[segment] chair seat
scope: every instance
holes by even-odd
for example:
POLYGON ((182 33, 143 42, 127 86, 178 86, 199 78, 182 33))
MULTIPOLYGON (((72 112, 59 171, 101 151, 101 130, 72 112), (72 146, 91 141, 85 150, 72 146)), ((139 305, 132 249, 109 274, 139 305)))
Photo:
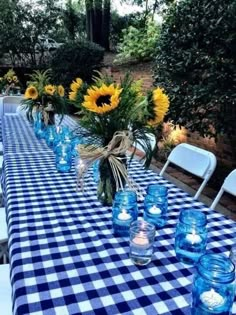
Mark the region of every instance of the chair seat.
POLYGON ((11 290, 10 275, 10 271, 9 264, 4 264, 6 265, 0 265, 0 309, 2 314, 7 315, 12 315, 12 307, 11 290))
POLYGON ((5 208, 0 208, 0 228, 1 226, 0 231, 0 243, 2 243, 7 242, 8 238, 7 227, 6 221, 6 217, 5 208))

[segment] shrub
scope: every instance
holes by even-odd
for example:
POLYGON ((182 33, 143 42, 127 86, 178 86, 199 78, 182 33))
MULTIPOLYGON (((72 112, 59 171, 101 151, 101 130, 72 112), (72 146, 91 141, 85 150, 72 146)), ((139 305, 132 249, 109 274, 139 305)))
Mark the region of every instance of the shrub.
POLYGON ((236 4, 235 0, 227 0, 223 1, 219 0, 183 0, 170 9, 163 24, 157 50, 155 73, 155 83, 166 88, 167 93, 170 97, 171 103, 169 114, 170 118, 176 123, 186 127, 192 131, 197 131, 203 136, 207 135, 216 137, 220 134, 225 134, 230 135, 235 132, 236 104, 235 106, 236 92, 235 86, 236 84, 235 70, 236 58, 236 34, 235 30, 236 24, 235 16, 236 12, 236 4))
POLYGON ((57 49, 55 53, 52 58, 50 66, 52 70, 52 74, 55 84, 62 84, 65 86, 69 86, 71 82, 74 78, 79 77, 87 81, 91 81, 93 70, 99 69, 100 64, 103 59, 104 53, 104 49, 98 45, 87 41, 83 41, 79 42, 71 42, 64 45, 57 49))
POLYGON ((133 61, 142 61, 151 60, 155 54, 155 49, 156 45, 159 35, 159 28, 153 20, 147 20, 145 27, 141 28, 141 27, 137 28, 133 26, 129 26, 128 28, 123 30, 123 38, 121 42, 118 46, 118 54, 115 62, 119 63, 123 63, 133 61))

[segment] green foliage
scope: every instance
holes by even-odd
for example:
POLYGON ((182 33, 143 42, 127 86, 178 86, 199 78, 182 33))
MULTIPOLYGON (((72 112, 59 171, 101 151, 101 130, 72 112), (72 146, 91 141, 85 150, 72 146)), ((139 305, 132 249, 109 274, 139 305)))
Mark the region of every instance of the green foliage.
POLYGON ((236 4, 235 0, 213 0, 209 2, 208 0, 184 0, 173 6, 169 11, 163 24, 157 52, 155 75, 155 81, 157 85, 161 85, 165 87, 171 101, 171 106, 169 112, 169 117, 175 123, 186 127, 192 131, 198 131, 202 136, 207 135, 217 137, 217 135, 224 134, 230 135, 235 134, 236 104, 235 106, 236 92, 236 79, 235 75, 236 53, 236 4))
POLYGON ((134 13, 123 16, 121 16, 115 11, 114 10, 111 14, 111 24, 110 39, 113 47, 117 48, 116 47, 119 42, 121 42, 123 35, 122 31, 130 26, 132 26, 136 28, 144 28, 145 26, 145 22, 146 16, 142 13, 134 13))
POLYGON ((118 46, 118 54, 115 62, 122 63, 133 61, 138 61, 151 60, 155 54, 155 49, 159 35, 159 28, 154 21, 148 19, 144 27, 142 29, 141 27, 137 28, 133 26, 129 26, 128 28, 123 30, 123 38, 121 42, 118 46))
POLYGON ((57 49, 52 59, 51 63, 52 75, 55 82, 61 84, 65 86, 69 86, 73 78, 80 77, 84 80, 91 81, 92 73, 95 69, 99 68, 100 63, 103 59, 104 53, 104 49, 97 45, 93 43, 86 41, 81 41, 79 42, 71 42, 64 45, 57 49))
POLYGON ((45 56, 42 54, 37 56, 35 50, 35 45, 37 44, 39 35, 47 35, 54 34, 60 26, 60 11, 54 4, 54 0, 35 0, 33 4, 29 2, 5 0, 7 1, 0 1, 0 54, 5 54, 7 53, 11 60, 12 65, 25 65, 29 66, 41 64, 45 62, 45 56))

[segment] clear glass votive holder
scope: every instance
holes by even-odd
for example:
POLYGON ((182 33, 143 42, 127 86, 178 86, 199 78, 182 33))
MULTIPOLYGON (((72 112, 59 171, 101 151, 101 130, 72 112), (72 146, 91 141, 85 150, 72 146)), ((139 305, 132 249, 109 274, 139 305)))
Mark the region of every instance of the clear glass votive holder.
POLYGON ((71 167, 72 160, 71 153, 71 145, 65 143, 61 143, 57 146, 56 151, 56 167, 59 172, 66 172, 70 171, 71 167))
POLYGON ((130 227, 130 258, 134 264, 139 265, 145 265, 149 263, 152 259, 152 257, 154 250, 154 246, 155 232, 155 226, 152 224, 142 220, 138 220, 133 222, 130 227))
POLYGON ((157 227, 162 227, 165 225, 167 218, 168 200, 167 196, 168 192, 168 189, 164 186, 156 184, 151 184, 153 185, 149 185, 147 189, 147 193, 144 202, 144 220, 153 224, 157 227))
POLYGON ((199 259, 206 251, 207 237, 207 230, 206 226, 207 224, 207 220, 206 215, 199 210, 189 209, 187 210, 183 210, 180 212, 179 221, 176 228, 175 239, 175 250, 177 258, 182 262, 188 264, 195 264, 199 259))
POLYGON ((112 214, 113 226, 114 234, 117 236, 129 236, 129 231, 130 225, 133 221, 137 220, 138 215, 137 196, 135 192, 130 190, 124 190, 122 191, 118 191, 115 196, 112 208, 112 214))
POLYGON ((196 272, 193 283, 192 296, 192 315, 210 315, 214 314, 227 315, 231 314, 231 309, 233 304, 235 291, 234 281, 235 277, 235 267, 231 260, 227 257, 223 255, 215 254, 205 254, 200 258, 196 267, 196 272))

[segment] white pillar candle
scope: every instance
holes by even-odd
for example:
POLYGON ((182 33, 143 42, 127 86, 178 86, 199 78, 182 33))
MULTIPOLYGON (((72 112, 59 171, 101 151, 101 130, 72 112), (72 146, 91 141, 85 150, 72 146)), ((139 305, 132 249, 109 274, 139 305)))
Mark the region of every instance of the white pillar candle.
POLYGON ((193 232, 186 235, 186 240, 193 245, 194 244, 198 244, 202 241, 200 236, 197 234, 196 233, 194 230, 193 232))
POLYGON ((224 298, 212 288, 210 291, 203 292, 200 296, 200 299, 205 306, 210 309, 213 309, 223 305, 224 303, 224 298))
POLYGON ((122 209, 120 214, 119 212, 118 219, 122 221, 127 221, 131 219, 131 215, 125 210, 127 209, 123 209, 122 209))
POLYGON ((161 213, 161 209, 157 207, 154 205, 149 209, 149 213, 156 215, 162 214, 161 213))

